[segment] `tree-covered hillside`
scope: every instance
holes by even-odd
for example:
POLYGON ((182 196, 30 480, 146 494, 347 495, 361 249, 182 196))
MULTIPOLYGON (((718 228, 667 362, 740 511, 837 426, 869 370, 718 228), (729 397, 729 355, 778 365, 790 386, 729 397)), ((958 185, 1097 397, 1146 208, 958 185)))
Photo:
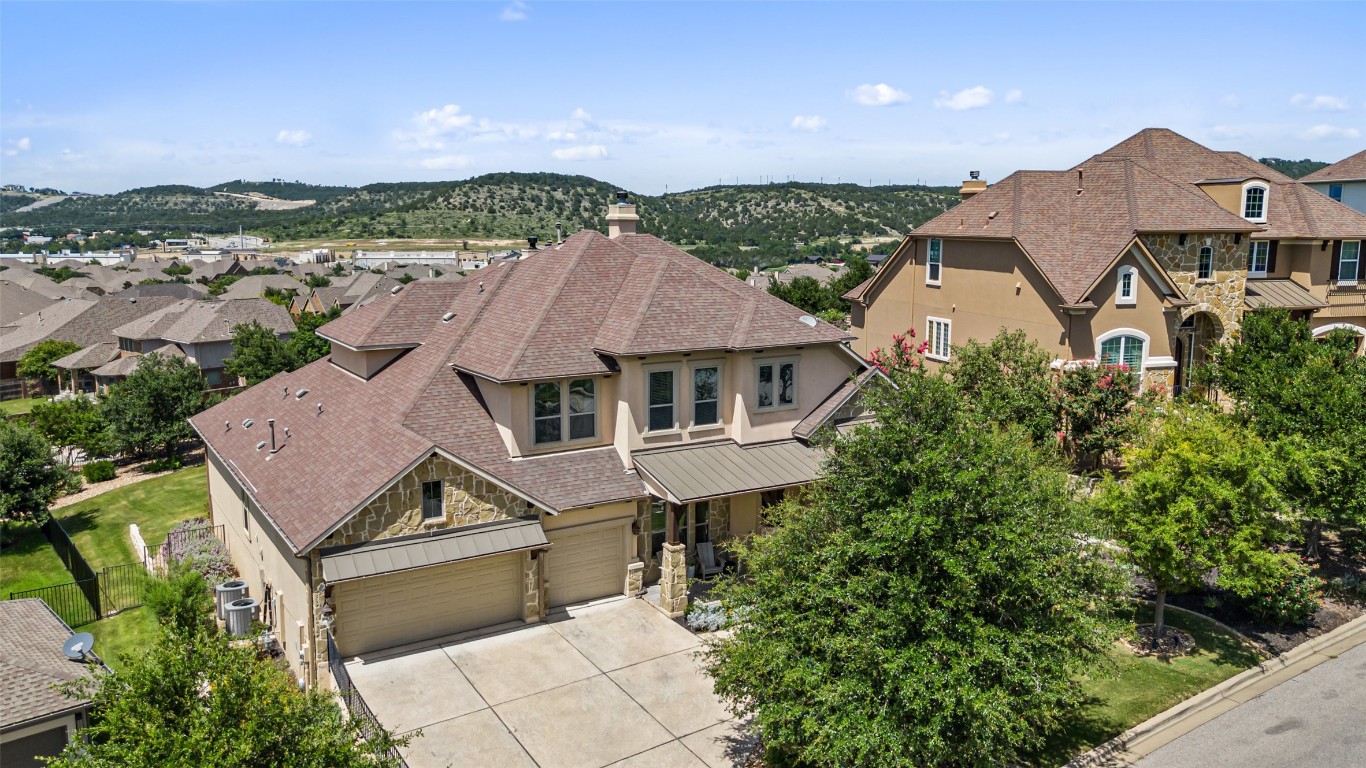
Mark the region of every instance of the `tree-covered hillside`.
POLYGON ((303 200, 326 201, 353 191, 352 187, 319 185, 273 179, 267 182, 258 182, 239 180, 227 182, 208 188, 209 191, 241 194, 248 193, 258 193, 274 198, 285 200, 303 200))
POLYGON ((1277 158, 1259 158, 1258 162, 1292 178, 1299 179, 1331 164, 1329 163, 1307 159, 1299 160, 1288 160, 1277 158))

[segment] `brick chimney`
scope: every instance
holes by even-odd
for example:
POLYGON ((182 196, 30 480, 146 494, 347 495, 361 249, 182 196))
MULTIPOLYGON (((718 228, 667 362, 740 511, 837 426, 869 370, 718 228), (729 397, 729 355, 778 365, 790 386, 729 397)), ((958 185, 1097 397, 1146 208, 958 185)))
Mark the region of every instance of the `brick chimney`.
POLYGON ((606 217, 608 224, 608 238, 615 238, 624 234, 634 234, 639 217, 636 213, 636 208, 634 204, 629 202, 627 193, 619 190, 615 204, 609 205, 606 217))
POLYGON ((960 191, 961 198, 965 201, 987 189, 987 182, 980 180, 980 171, 971 171, 969 180, 964 181, 960 191))

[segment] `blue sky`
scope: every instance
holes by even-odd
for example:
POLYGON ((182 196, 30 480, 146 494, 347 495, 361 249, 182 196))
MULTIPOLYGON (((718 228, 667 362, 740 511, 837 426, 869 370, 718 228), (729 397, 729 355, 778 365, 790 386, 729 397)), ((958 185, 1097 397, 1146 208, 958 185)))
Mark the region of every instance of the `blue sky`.
POLYGON ((1147 126, 1168 127, 1215 148, 1250 154, 1335 161, 1366 147, 1366 80, 1359 60, 1366 5, 1351 3, 707 3, 621 2, 380 3, 332 2, 25 3, 0 2, 0 181, 101 193, 163 182, 206 185, 243 177, 355 185, 383 181, 457 179, 494 171, 550 171, 585 174, 647 194, 762 178, 953 184, 975 168, 993 181, 1019 168, 1065 168, 1147 126))

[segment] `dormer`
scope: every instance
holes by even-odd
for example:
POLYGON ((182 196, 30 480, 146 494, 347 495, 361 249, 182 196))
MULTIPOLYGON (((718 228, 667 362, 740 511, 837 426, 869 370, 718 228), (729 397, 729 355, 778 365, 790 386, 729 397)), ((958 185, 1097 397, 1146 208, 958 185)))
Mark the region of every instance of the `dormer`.
POLYGON ((1255 179, 1242 183, 1239 215, 1251 222, 1264 224, 1267 220, 1267 211, 1270 200, 1270 185, 1265 180, 1255 179))
POLYGON ((1271 185, 1268 180, 1258 177, 1240 177, 1236 178, 1206 179, 1195 182, 1212 200, 1226 210, 1252 223, 1264 225, 1267 221, 1267 214, 1271 200, 1271 185))
MULTIPOLYGON (((396 286, 390 294, 375 300, 361 310, 342 317, 318 329, 316 334, 331 344, 331 363, 363 379, 370 379, 408 350, 420 346, 420 333, 413 323, 413 318, 394 311, 405 303, 404 286, 396 286)), ((441 312, 439 308, 421 307, 430 311, 424 313, 441 312)))

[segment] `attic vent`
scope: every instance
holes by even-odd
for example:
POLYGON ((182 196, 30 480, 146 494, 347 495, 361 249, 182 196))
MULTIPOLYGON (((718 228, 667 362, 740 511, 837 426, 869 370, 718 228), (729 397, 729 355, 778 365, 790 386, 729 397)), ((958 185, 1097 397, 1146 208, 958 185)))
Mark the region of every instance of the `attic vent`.
POLYGON ((310 391, 306 388, 300 388, 295 394, 296 399, 301 399, 310 391))
POLYGON ((391 295, 395 295, 399 293, 403 289, 403 285, 392 287, 391 291, 391 295))
POLYGON ((448 323, 454 318, 456 313, 452 312, 448 312, 442 315, 442 322, 448 323))
POLYGON ((256 445, 256 450, 259 451, 263 449, 266 445, 266 441, 261 439, 256 445))
POLYGON ((242 425, 245 428, 250 428, 254 423, 253 419, 248 418, 243 420, 242 425))
POLYGON ((991 220, 997 217, 999 211, 990 211, 987 216, 988 220, 991 220))
POLYGON ((807 326, 814 328, 817 324, 817 319, 810 315, 804 314, 798 318, 798 321, 807 326))

